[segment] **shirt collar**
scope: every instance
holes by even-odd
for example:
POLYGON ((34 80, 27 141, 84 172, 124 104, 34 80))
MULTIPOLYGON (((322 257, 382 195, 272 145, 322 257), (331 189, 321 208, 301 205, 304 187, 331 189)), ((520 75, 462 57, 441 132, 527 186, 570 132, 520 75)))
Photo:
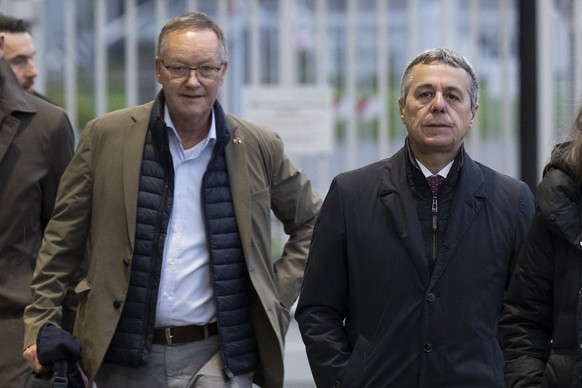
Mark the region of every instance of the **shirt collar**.
POLYGON ((434 175, 438 175, 444 177, 442 178, 446 178, 451 169, 452 166, 454 161, 452 161, 448 164, 436 174, 434 174, 425 166, 417 159, 416 158, 416 163, 417 161, 419 167, 423 173, 425 177, 428 177, 434 175))

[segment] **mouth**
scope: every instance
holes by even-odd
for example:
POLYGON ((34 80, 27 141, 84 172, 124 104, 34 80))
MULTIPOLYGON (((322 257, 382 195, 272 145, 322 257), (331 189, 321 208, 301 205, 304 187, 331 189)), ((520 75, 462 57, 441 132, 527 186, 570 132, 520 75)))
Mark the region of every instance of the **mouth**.
POLYGON ((182 94, 181 97, 190 100, 194 100, 202 98, 202 96, 200 95, 194 95, 186 94, 182 94))
POLYGON ((425 127, 432 129, 447 129, 451 128, 451 125, 446 123, 433 123, 429 124, 426 124, 425 127))

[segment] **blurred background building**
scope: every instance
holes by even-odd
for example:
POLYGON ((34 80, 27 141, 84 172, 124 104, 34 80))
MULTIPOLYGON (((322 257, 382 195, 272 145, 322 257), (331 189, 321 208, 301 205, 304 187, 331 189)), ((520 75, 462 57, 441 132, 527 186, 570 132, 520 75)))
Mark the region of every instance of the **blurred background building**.
POLYGON ((406 133, 397 113, 399 78, 407 62, 422 49, 445 46, 461 51, 474 65, 482 81, 481 106, 476 124, 469 135, 467 146, 474 158, 508 174, 524 179, 533 187, 541 175, 541 170, 553 144, 565 138, 582 89, 582 22, 582 0, 0 0, 0 11, 31 21, 38 52, 36 60, 40 73, 35 86, 65 107, 79 133, 89 119, 111 110, 148 101, 158 92, 153 65, 157 34, 166 20, 187 10, 203 11, 218 20, 225 30, 230 50, 230 64, 221 99, 226 108, 234 113, 258 120, 264 119, 288 141, 288 152, 313 178, 318 189, 324 192, 333 175, 387 156, 402 145, 406 133))
MULTIPOLYGON (((38 52, 35 58, 39 73, 35 87, 66 109, 78 134, 89 119, 106 112, 153 99, 159 88, 155 81, 154 60, 158 32, 167 19, 189 10, 205 11, 222 25, 229 43, 229 67, 220 99, 227 110, 270 126, 284 137, 287 152, 312 179, 317 190, 324 196, 333 175, 388 156, 402 146, 406 132, 399 118, 397 104, 400 77, 408 61, 423 49, 444 46, 461 51, 478 71, 482 86, 478 119, 467 138, 466 146, 473 158, 500 171, 524 180, 534 189, 553 145, 567 137, 582 91, 582 0, 0 0, 0 12, 25 19, 31 23, 38 52)), ((292 326, 288 348, 289 355, 288 386, 313 386, 296 329, 292 326)))

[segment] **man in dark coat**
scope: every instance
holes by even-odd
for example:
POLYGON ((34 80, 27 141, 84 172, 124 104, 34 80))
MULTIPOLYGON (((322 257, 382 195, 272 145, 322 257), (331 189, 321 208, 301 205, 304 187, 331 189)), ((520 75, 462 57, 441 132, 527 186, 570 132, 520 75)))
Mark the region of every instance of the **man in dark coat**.
MULTIPOLYGON (((10 66, 4 59, 0 59, 0 201, 2 207, 0 213, 0 328, 0 343, 2 347, 0 354, 0 387, 27 387, 23 379, 27 379, 32 375, 22 355, 24 325, 22 320, 24 308, 31 302, 30 284, 43 234, 44 229, 51 215, 60 177, 72 157, 74 145, 74 133, 68 118, 64 111, 24 91, 12 71, 10 66)), ((4 40, 0 36, 0 58, 3 54, 4 40)))
POLYGON ((445 49, 433 49, 419 54, 408 66, 403 75, 399 103, 401 118, 409 133, 404 147, 393 156, 357 170, 341 174, 333 180, 316 224, 296 315, 316 384, 321 387, 461 387, 482 388, 504 387, 503 356, 497 340, 497 324, 505 290, 534 210, 532 193, 524 183, 496 172, 472 160, 463 148, 463 140, 475 117, 478 107, 478 79, 468 62, 458 53, 445 49), (444 183, 432 193, 430 180, 438 174, 444 183))

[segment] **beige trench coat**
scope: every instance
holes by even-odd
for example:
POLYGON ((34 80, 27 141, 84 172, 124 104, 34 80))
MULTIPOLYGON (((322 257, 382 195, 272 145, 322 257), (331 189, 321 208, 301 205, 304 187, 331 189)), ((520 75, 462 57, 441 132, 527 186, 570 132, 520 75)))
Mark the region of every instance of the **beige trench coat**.
MULTIPOLYGON (((39 328, 46 322, 60 322, 59 301, 74 269, 80 264, 88 241, 89 267, 87 277, 76 286, 80 301, 74 333, 83 345, 83 367, 90 378, 94 378, 101 364, 120 317, 128 288, 134 240, 138 187, 144 142, 153 101, 147 104, 110 113, 87 124, 73 159, 63 176, 57 198, 54 215, 47 228, 32 284, 33 302, 25 311, 25 348, 34 342, 39 328)), ((254 377, 257 384, 267 387, 281 387, 283 383, 283 361, 284 339, 290 320, 289 308, 298 296, 313 227, 322 200, 312 190, 309 180, 284 156, 282 140, 273 132, 227 114, 227 126, 231 139, 225 150, 235 212, 253 290, 251 304, 252 317, 262 364, 254 377), (289 236, 281 258, 273 260, 271 252, 271 209, 283 224, 289 236)))

